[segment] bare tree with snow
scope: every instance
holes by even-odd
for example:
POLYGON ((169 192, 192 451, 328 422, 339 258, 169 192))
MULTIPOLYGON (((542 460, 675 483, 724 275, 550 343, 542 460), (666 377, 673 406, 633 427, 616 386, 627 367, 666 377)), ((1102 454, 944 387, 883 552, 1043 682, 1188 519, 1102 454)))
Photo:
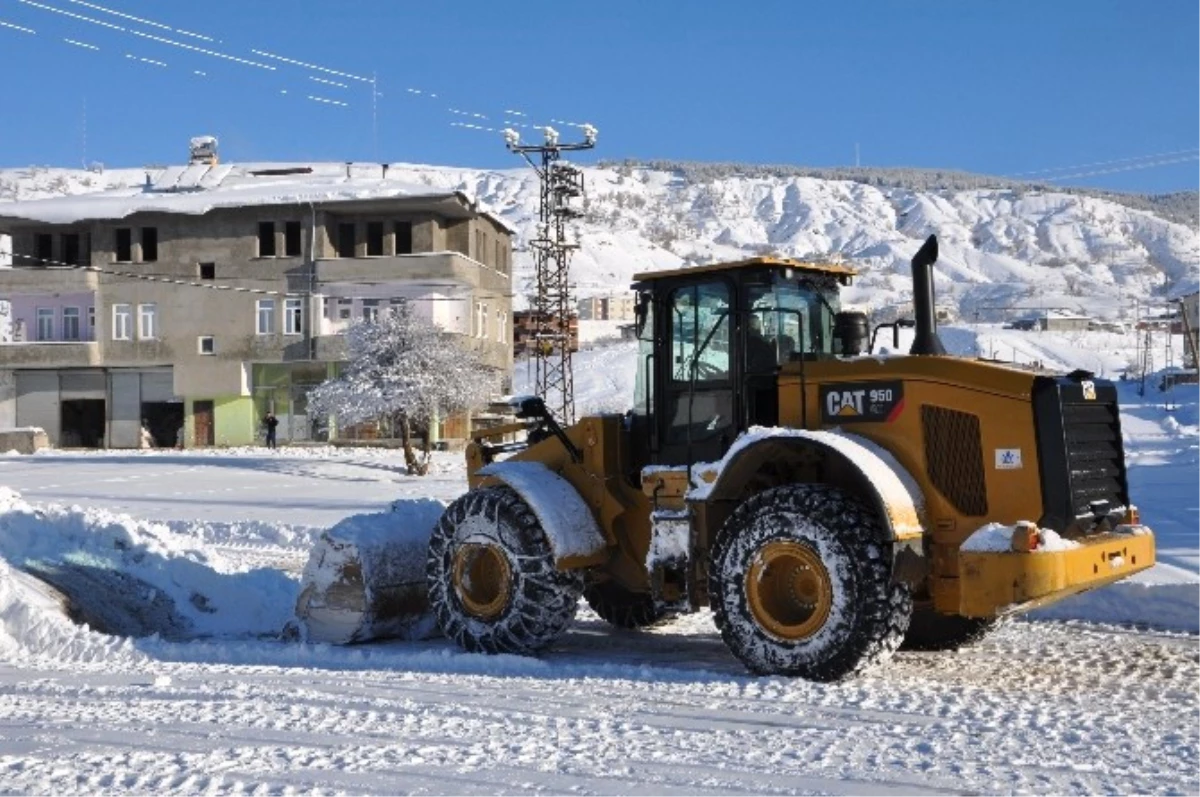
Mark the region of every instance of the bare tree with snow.
POLYGON ((465 340, 445 332, 413 314, 408 305, 398 305, 374 321, 355 323, 346 333, 349 359, 340 376, 323 383, 309 392, 310 412, 333 416, 341 425, 386 418, 400 431, 409 473, 422 475, 428 471, 430 435, 426 432, 423 455, 419 457, 412 447, 412 426, 431 426, 437 419, 483 406, 499 387, 499 372, 485 363, 479 352, 469 347, 465 340))

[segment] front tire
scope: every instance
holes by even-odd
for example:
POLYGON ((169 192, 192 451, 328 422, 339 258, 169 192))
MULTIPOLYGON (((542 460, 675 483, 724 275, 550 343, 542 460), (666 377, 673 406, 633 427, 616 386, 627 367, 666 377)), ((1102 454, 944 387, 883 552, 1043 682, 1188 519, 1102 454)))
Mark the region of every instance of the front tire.
POLYGON ((443 634, 471 652, 536 654, 558 639, 573 619, 584 586, 580 572, 557 570, 547 535, 526 503, 508 486, 498 486, 471 491, 448 506, 431 535, 426 570, 430 604, 443 634))
POLYGON ((784 485, 751 497, 731 515, 718 534, 711 556, 709 592, 716 625, 729 649, 755 674, 796 675, 819 681, 837 680, 887 660, 901 644, 913 610, 908 588, 892 583, 890 546, 876 513, 852 495, 824 485, 784 485))

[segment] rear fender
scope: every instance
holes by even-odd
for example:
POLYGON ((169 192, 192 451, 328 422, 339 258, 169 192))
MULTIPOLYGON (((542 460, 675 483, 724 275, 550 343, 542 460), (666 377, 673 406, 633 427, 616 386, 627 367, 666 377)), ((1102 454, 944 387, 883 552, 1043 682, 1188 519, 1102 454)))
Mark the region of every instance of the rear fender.
POLYGON ((484 479, 483 485, 499 482, 513 489, 530 508, 538 520, 550 544, 556 564, 561 570, 594 564, 607 559, 607 543, 589 507, 570 482, 540 462, 510 460, 487 465, 476 473, 484 479))
POLYGON ((740 438, 720 462, 696 467, 693 472, 693 486, 687 500, 739 502, 753 490, 762 489, 764 474, 790 474, 793 482, 814 481, 806 476, 813 464, 820 464, 820 482, 842 489, 861 498, 876 509, 888 541, 893 543, 897 578, 914 583, 923 578, 925 569, 922 542, 926 527, 924 520, 924 499, 917 482, 889 452, 863 437, 838 432, 754 427, 740 438))

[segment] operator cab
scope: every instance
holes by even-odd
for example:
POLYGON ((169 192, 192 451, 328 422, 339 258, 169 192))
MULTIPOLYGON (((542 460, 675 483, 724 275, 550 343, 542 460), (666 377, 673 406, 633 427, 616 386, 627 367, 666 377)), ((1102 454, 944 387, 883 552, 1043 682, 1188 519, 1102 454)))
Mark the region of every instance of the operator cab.
POLYGON ((665 465, 718 460, 739 434, 754 425, 773 426, 778 424, 778 374, 783 366, 802 368, 805 361, 829 358, 840 352, 834 338, 839 307, 838 286, 849 284, 855 270, 841 265, 763 257, 730 263, 635 275, 633 288, 638 294, 637 332, 640 343, 635 399, 631 417, 634 444, 639 450, 635 461, 665 465))

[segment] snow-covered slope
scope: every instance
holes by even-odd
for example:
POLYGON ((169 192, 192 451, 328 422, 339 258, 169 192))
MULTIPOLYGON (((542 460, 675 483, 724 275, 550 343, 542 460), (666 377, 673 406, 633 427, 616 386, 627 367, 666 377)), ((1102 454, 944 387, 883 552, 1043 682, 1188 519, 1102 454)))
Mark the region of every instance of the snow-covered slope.
MULTIPOLYGON (((585 168, 584 217, 573 228, 581 247, 572 262, 572 279, 581 298, 625 289, 636 272, 770 252, 797 257, 841 257, 863 272, 845 301, 886 315, 908 305, 911 288, 908 260, 925 237, 934 232, 941 240, 941 259, 936 267, 939 302, 971 320, 997 321, 1032 307, 1059 307, 1107 318, 1133 316, 1135 299, 1142 307, 1199 287, 1200 235, 1195 224, 1182 224, 1148 210, 1100 196, 1030 187, 947 189, 897 187, 792 174, 739 167, 655 169, 624 165, 585 168)), ((537 220, 537 176, 527 168, 498 171, 392 163, 385 180, 468 192, 519 230, 515 260, 518 304, 530 292, 533 281, 532 258, 525 245, 537 220)), ((99 172, 34 168, 0 170, 0 200, 26 200, 141 185, 162 170, 128 169, 99 172)), ((309 180, 339 178, 364 191, 378 190, 384 170, 375 164, 356 164, 347 179, 345 163, 313 164, 309 180)))

